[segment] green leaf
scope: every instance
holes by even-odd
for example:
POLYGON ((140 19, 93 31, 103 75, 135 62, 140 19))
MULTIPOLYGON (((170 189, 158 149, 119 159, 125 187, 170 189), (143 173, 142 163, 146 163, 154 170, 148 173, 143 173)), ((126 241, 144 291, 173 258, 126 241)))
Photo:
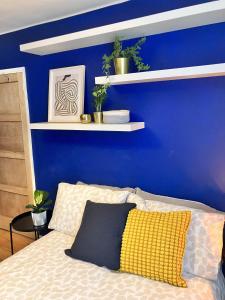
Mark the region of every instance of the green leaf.
POLYGON ((110 83, 106 83, 108 84, 100 85, 96 85, 93 90, 92 94, 94 98, 93 102, 95 109, 95 111, 100 112, 102 111, 102 106, 106 99, 107 95, 107 91, 110 86, 110 83))
POLYGON ((47 191, 41 190, 35 190, 34 193, 34 201, 35 205, 31 205, 31 203, 29 207, 26 208, 31 208, 36 211, 38 210, 39 212, 42 208, 42 207, 46 205, 46 202, 47 204, 49 200, 48 199, 49 193, 47 191))
POLYGON ((44 205, 44 207, 45 207, 49 206, 52 202, 52 200, 50 199, 46 201, 44 205))
POLYGON ((24 207, 30 209, 34 209, 35 207, 35 206, 31 204, 28 204, 24 207))
MULTIPOLYGON (((119 38, 120 37, 116 37, 114 42, 113 49, 112 53, 109 55, 104 54, 102 58, 103 61, 102 70, 105 75, 108 76, 110 75, 110 71, 112 67, 112 63, 114 59, 120 57, 124 57, 132 59, 138 71, 146 71, 150 69, 150 67, 148 64, 144 64, 143 61, 142 57, 140 55, 140 51, 142 46, 145 42, 147 37, 143 37, 138 40, 133 46, 123 49, 122 44, 122 43, 119 38)), ((97 97, 105 92, 102 91, 98 91, 96 95, 93 96, 97 97)))

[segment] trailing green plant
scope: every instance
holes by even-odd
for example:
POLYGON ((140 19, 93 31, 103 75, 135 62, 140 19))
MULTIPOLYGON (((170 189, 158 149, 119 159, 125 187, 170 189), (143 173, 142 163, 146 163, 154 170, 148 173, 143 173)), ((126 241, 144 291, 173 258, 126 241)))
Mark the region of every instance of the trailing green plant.
POLYGON ((142 57, 140 55, 141 46, 145 43, 147 37, 143 37, 137 41, 134 45, 123 49, 122 44, 122 43, 118 37, 116 37, 115 40, 113 47, 113 52, 109 55, 104 54, 103 57, 103 64, 102 69, 104 74, 108 76, 110 75, 110 72, 112 65, 113 60, 120 57, 125 58, 132 59, 139 73, 141 71, 146 71, 150 69, 150 67, 148 64, 144 64, 143 61, 142 57))
POLYGON ((48 205, 49 205, 53 202, 47 197, 49 197, 49 193, 45 191, 41 190, 35 190, 34 193, 34 204, 30 204, 26 205, 26 208, 31 209, 33 213, 40 213, 45 211, 48 205))
POLYGON ((94 103, 95 111, 97 112, 101 112, 102 110, 103 105, 105 102, 107 95, 107 91, 110 86, 110 84, 109 82, 103 85, 95 85, 94 89, 93 90, 92 94, 94 98, 93 105, 94 103))

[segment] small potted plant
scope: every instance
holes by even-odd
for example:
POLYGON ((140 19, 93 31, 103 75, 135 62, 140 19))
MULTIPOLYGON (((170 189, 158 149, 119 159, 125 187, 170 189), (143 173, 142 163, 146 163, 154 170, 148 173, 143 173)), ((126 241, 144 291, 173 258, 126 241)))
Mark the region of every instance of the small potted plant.
POLYGON ((129 73, 129 64, 130 60, 133 60, 138 72, 150 70, 150 66, 146 64, 143 63, 143 59, 140 55, 141 46, 145 43, 146 39, 145 37, 142 38, 137 41, 133 46, 123 49, 122 44, 122 43, 117 36, 114 43, 114 49, 112 53, 108 56, 109 55, 104 54, 103 59, 103 66, 102 68, 103 72, 106 76, 110 76, 110 71, 112 66, 112 62, 114 62, 115 74, 125 74, 129 73))
POLYGON ((107 91, 110 85, 110 83, 107 83, 103 85, 96 85, 93 90, 92 94, 94 98, 94 102, 95 112, 93 113, 94 117, 94 122, 97 123, 103 123, 103 120, 102 107, 106 99, 107 95, 107 91))
POLYGON ((32 212, 31 213, 34 226, 43 226, 47 221, 47 214, 46 210, 48 205, 51 204, 52 201, 48 198, 49 194, 48 192, 40 190, 36 190, 35 192, 34 190, 34 204, 30 204, 26 205, 26 208, 31 209, 32 209, 32 212))

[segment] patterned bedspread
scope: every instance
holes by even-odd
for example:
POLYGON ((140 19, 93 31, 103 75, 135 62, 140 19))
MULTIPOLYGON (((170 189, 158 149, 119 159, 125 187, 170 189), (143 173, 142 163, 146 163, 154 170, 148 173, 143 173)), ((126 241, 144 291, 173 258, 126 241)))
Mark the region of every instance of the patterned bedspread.
POLYGON ((90 300, 94 299, 109 300, 175 300, 221 300, 225 290, 224 280, 220 277, 217 283, 208 281, 201 278, 185 275, 188 283, 188 288, 179 288, 133 275, 114 272, 95 266, 95 265, 72 259, 64 254, 64 249, 69 248, 73 241, 73 237, 54 231, 48 235, 33 243, 18 253, 11 257, 0 263, 0 299, 3 300, 54 300, 90 300))

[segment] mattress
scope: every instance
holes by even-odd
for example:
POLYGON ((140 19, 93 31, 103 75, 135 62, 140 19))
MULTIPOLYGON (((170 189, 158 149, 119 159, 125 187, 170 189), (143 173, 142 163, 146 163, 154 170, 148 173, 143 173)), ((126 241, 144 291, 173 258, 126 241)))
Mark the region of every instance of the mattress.
POLYGON ((94 299, 109 300, 149 300, 169 300, 173 299, 182 300, 186 299, 191 300, 223 300, 223 296, 225 289, 224 281, 221 274, 217 282, 213 282, 200 278, 189 275, 185 275, 188 284, 188 288, 180 288, 168 285, 169 284, 154 281, 141 277, 129 274, 115 272, 84 262, 67 257, 64 253, 64 249, 68 248, 72 245, 73 241, 72 237, 59 232, 53 231, 6 260, 0 263, 0 299, 9 300, 38 300, 57 299, 72 300, 90 300, 94 299))

